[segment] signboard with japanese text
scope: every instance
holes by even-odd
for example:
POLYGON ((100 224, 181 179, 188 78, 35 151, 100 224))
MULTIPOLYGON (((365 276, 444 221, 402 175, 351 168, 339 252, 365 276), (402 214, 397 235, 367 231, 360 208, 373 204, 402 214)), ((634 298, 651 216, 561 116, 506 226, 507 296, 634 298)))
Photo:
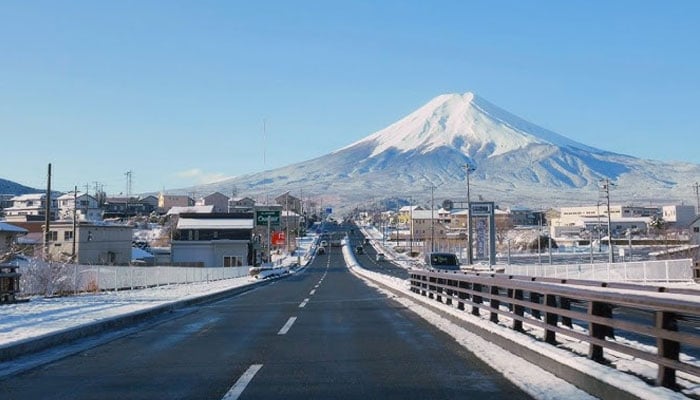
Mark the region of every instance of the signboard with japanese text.
POLYGON ((268 221, 271 226, 276 226, 280 225, 281 219, 281 211, 275 210, 257 210, 256 213, 256 225, 260 226, 264 226, 268 225, 268 221))

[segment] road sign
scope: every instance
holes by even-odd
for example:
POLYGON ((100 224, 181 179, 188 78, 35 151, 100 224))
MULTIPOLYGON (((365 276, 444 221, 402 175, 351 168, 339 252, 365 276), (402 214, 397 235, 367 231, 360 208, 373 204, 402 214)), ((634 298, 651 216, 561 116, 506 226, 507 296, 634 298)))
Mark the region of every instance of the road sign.
POLYGON ((275 245, 283 245, 286 243, 286 239, 285 232, 283 231, 276 231, 272 233, 272 244, 275 245))
POLYGON ((256 225, 267 225, 269 220, 270 225, 280 225, 281 219, 281 211, 267 210, 260 210, 256 212, 256 225))
POLYGON ((328 207, 325 209, 325 213, 328 214, 332 214, 332 208, 328 207))

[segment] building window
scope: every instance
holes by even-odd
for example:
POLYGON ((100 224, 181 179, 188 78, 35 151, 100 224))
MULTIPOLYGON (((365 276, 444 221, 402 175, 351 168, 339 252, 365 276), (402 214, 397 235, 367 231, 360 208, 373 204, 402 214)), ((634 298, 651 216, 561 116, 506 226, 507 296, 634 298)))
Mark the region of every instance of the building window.
POLYGON ((64 231, 64 241, 68 241, 73 239, 73 231, 64 231))
POLYGON ((241 266, 242 264, 240 258, 236 256, 224 256, 223 259, 223 266, 226 267, 230 267, 241 266))
POLYGON ((57 241, 58 239, 58 232, 56 231, 49 231, 48 235, 48 239, 51 241, 57 241))
POLYGON ((700 233, 700 227, 694 227, 693 230, 694 233, 700 233))

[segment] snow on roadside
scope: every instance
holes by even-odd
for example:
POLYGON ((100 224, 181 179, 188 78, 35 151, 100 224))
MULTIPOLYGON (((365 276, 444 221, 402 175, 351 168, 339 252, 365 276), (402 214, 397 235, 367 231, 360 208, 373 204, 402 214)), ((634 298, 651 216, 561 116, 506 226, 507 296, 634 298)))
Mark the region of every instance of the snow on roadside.
POLYGON ((74 296, 47 298, 36 297, 27 302, 4 305, 0 306, 0 346, 7 345, 30 338, 125 314, 136 311, 146 310, 161 305, 190 298, 216 293, 249 284, 251 280, 248 276, 232 279, 176 285, 169 285, 129 291, 107 292, 74 296))

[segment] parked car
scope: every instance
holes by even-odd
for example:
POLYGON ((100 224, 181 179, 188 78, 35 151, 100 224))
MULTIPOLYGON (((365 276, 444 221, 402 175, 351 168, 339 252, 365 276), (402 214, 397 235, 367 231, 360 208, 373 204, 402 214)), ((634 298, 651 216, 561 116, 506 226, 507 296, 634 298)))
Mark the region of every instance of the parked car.
POLYGON ((376 256, 376 261, 385 261, 385 255, 382 253, 377 253, 376 256))
POLYGON ((435 252, 425 254, 425 260, 426 268, 430 270, 441 270, 460 271, 460 265, 458 257, 453 253, 435 252))

